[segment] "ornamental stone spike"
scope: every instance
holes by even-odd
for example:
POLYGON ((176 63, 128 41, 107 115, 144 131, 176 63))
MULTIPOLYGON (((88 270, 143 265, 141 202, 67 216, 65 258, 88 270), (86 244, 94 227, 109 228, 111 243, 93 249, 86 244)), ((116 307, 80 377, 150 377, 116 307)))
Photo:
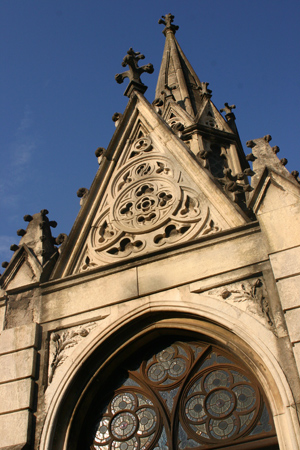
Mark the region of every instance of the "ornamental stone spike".
POLYGON ((175 34, 176 32, 179 28, 179 26, 172 24, 172 23, 174 19, 174 15, 173 15, 170 13, 160 18, 162 19, 159 19, 158 23, 161 24, 165 25, 165 27, 163 31, 163 34, 166 35, 166 32, 169 30, 173 32, 175 34))
POLYGON ((140 78, 140 75, 145 72, 149 73, 149 74, 153 73, 154 69, 152 64, 148 64, 140 67, 138 67, 138 61, 145 58, 145 56, 139 52, 135 52, 131 47, 127 52, 127 55, 123 59, 122 66, 124 67, 128 66, 129 70, 119 74, 115 74, 115 79, 119 84, 123 83, 125 78, 129 78, 130 83, 124 93, 124 95, 129 97, 134 89, 138 90, 143 93, 147 90, 147 86, 143 84, 140 78))

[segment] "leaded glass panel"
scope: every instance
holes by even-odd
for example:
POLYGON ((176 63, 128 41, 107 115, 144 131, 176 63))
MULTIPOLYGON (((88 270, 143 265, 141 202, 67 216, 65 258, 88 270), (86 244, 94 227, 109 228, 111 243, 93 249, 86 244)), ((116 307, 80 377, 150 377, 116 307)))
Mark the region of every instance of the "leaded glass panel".
POLYGON ((140 360, 135 369, 128 372, 128 379, 113 391, 97 423, 91 450, 176 450, 187 450, 195 448, 207 449, 228 448, 235 444, 246 443, 256 445, 258 440, 275 436, 274 427, 266 401, 259 387, 250 374, 246 372, 242 365, 224 351, 203 343, 181 341, 161 348, 155 354, 140 360))

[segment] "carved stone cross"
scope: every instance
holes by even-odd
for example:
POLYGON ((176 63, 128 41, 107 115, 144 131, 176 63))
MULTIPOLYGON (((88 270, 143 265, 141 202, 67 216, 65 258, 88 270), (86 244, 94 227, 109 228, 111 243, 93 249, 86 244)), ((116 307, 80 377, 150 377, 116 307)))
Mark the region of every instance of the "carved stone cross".
POLYGON ((229 107, 228 103, 224 103, 224 108, 220 109, 220 112, 226 112, 224 113, 228 114, 232 113, 232 109, 234 109, 237 107, 234 105, 230 105, 229 107))
POLYGON ((125 78, 129 78, 130 82, 124 94, 129 97, 131 93, 134 88, 144 93, 148 87, 141 82, 140 75, 145 72, 149 73, 153 73, 154 69, 152 64, 148 64, 140 67, 138 65, 138 61, 145 58, 145 56, 139 52, 135 52, 131 47, 127 52, 127 55, 123 59, 122 66, 124 67, 128 66, 129 70, 119 74, 115 74, 115 79, 119 84, 123 83, 125 78))
POLYGON ((209 83, 207 82, 200 82, 201 88, 201 93, 209 97, 211 97, 212 90, 208 88, 209 83))
POLYGON ((172 24, 172 23, 174 19, 174 15, 173 15, 170 13, 160 18, 162 19, 159 19, 158 23, 161 24, 165 25, 163 32, 166 36, 166 31, 169 30, 171 30, 175 35, 175 33, 179 28, 179 26, 175 25, 172 24))

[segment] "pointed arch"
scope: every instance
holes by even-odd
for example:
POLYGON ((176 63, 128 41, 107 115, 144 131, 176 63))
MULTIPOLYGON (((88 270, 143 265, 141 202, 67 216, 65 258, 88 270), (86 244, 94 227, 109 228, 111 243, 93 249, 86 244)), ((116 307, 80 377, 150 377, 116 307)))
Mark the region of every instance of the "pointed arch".
POLYGON ((293 402, 292 394, 283 372, 269 346, 251 333, 251 320, 249 327, 244 325, 236 326, 230 315, 223 312, 223 317, 214 316, 215 311, 199 311, 194 301, 186 302, 175 309, 170 301, 163 304, 147 303, 129 312, 113 323, 108 323, 101 330, 95 329, 85 341, 83 346, 79 344, 65 368, 63 376, 48 391, 49 404, 41 439, 40 450, 67 450, 74 447, 74 443, 79 439, 80 431, 96 391, 99 392, 99 386, 103 386, 124 360, 138 350, 160 337, 173 335, 203 340, 210 345, 215 345, 236 356, 256 379, 265 395, 270 406, 276 429, 280 449, 293 450, 298 448, 297 438, 299 439, 296 422, 296 413, 291 406, 293 402))

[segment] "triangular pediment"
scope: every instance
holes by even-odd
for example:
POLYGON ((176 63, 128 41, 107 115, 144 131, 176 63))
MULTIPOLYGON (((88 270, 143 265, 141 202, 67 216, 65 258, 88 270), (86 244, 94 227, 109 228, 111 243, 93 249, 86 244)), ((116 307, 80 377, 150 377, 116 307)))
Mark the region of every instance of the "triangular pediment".
POLYGON ((202 107, 199 111, 197 118, 197 122, 200 124, 210 128, 227 132, 233 134, 233 132, 211 100, 208 97, 203 103, 202 107))
POLYGON ((258 180, 256 187, 252 193, 249 204, 256 214, 269 213, 267 212, 285 208, 292 209, 294 205, 298 206, 300 198, 300 186, 288 179, 280 173, 273 169, 266 166, 261 175, 260 180, 258 180))
POLYGON ((42 272, 42 267, 37 259, 28 248, 25 244, 17 250, 6 270, 2 277, 2 289, 6 290, 6 291, 21 287, 30 285, 39 282, 42 272))
POLYGON ((134 257, 146 255, 213 233, 246 223, 247 219, 239 209, 223 192, 210 175, 201 166, 190 151, 142 95, 138 94, 131 99, 128 106, 107 150, 104 164, 100 168, 81 210, 54 272, 54 277, 85 272, 94 268, 129 260, 134 257), (144 134, 139 138, 139 130, 144 134))
POLYGON ((171 128, 175 125, 175 124, 180 123, 184 126, 184 128, 188 127, 194 124, 195 123, 193 118, 183 109, 173 100, 169 100, 167 103, 162 117, 171 128))

